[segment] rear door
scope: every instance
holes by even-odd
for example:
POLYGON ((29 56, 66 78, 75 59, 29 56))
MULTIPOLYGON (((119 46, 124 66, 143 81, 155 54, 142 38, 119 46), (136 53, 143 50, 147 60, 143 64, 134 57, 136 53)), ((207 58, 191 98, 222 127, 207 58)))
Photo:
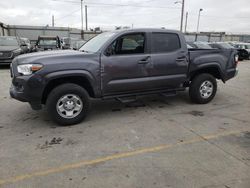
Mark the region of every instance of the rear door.
POLYGON ((161 32, 163 33, 157 32, 152 32, 151 35, 151 59, 153 68, 151 69, 150 74, 154 83, 154 88, 163 88, 170 89, 180 87, 182 87, 182 83, 186 80, 187 76, 188 64, 188 52, 186 44, 184 37, 180 38, 178 34, 169 32, 170 33, 161 32))

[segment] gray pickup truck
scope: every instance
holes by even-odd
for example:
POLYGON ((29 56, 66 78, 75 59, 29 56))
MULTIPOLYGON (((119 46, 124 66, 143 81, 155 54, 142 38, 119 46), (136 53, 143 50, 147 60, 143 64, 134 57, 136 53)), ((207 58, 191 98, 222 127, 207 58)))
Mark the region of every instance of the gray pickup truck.
POLYGON ((159 93, 172 95, 179 91, 183 91, 189 87, 190 100, 196 103, 203 104, 210 102, 215 96, 217 89, 217 85, 216 78, 225 82, 234 77, 237 73, 237 65, 238 59, 237 52, 232 49, 227 50, 209 49, 187 49, 187 45, 183 34, 177 31, 161 29, 135 29, 130 30, 115 31, 103 33, 95 37, 82 46, 79 51, 68 50, 62 51, 39 52, 20 56, 14 59, 11 65, 11 69, 12 85, 10 89, 10 95, 16 99, 25 102, 29 102, 32 108, 36 110, 41 109, 43 104, 46 106, 48 113, 54 121, 62 125, 69 125, 81 122, 86 116, 90 108, 91 98, 100 99, 117 99, 121 101, 126 101, 126 99, 140 95, 159 93))

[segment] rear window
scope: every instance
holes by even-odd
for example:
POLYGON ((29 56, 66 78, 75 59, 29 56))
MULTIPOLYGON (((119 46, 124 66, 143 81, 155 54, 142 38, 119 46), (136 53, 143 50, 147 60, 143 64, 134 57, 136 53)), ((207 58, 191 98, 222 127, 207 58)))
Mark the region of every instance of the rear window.
POLYGON ((169 33, 152 33, 152 52, 155 53, 170 52, 175 51, 181 48, 179 37, 177 34, 169 33))

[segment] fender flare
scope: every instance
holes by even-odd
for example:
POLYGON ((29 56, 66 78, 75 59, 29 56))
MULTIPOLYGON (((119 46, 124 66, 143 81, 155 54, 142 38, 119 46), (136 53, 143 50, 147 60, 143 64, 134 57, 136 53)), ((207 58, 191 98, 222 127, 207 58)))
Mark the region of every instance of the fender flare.
POLYGON ((62 70, 64 71, 59 71, 50 73, 45 76, 44 77, 44 84, 46 85, 51 81, 60 78, 72 77, 77 76, 82 77, 86 79, 87 79, 91 86, 94 92, 94 95, 97 96, 100 92, 100 90, 98 86, 97 81, 93 75, 88 71, 84 70, 62 70))
POLYGON ((197 72, 199 72, 199 71, 211 68, 214 68, 218 70, 220 74, 220 76, 223 82, 225 82, 225 76, 222 70, 222 68, 219 63, 215 62, 211 62, 203 64, 196 65, 198 66, 192 68, 190 71, 190 77, 197 72))

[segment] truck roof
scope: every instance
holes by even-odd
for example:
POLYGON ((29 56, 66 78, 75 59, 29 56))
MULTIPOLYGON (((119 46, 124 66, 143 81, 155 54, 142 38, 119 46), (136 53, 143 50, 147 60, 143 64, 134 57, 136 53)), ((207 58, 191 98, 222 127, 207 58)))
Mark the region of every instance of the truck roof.
POLYGON ((172 30, 161 28, 138 28, 134 29, 124 29, 111 31, 114 32, 119 33, 134 32, 159 32, 174 33, 178 33, 178 34, 182 32, 176 30, 172 30))
POLYGON ((58 36, 39 36, 39 38, 43 38, 52 39, 58 38, 58 36))

